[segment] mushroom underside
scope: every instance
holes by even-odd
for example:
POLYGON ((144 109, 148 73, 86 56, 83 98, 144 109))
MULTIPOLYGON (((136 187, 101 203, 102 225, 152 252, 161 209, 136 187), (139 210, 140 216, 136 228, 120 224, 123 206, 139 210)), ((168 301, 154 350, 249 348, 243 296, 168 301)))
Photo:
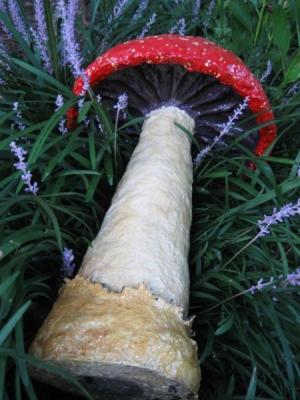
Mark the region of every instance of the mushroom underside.
MULTIPOLYGON (((116 111, 113 107, 121 94, 126 93, 128 97, 128 111, 130 115, 137 117, 145 116, 150 112, 164 106, 174 106, 187 112, 195 121, 195 136, 200 144, 210 144, 215 137, 219 135, 223 127, 236 108, 243 102, 244 98, 237 93, 229 86, 224 85, 212 76, 197 72, 190 72, 180 65, 162 64, 142 64, 135 67, 125 68, 114 73, 98 84, 94 89, 95 93, 100 94, 103 104, 110 108, 114 119, 116 111)), ((243 136, 241 143, 250 149, 255 150, 259 137, 255 117, 251 110, 247 107, 239 121, 230 129, 230 133, 225 136, 243 136)), ((127 118, 124 112, 118 116, 121 123, 127 118)), ((221 139, 218 144, 225 145, 226 140, 221 139)), ((132 133, 132 128, 127 128, 128 133, 132 133)))

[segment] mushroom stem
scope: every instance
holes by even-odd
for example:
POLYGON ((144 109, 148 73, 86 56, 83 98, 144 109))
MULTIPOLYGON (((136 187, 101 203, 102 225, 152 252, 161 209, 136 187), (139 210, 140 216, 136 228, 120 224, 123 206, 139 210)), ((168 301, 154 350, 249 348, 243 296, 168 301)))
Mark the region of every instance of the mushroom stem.
POLYGON ((79 272, 81 276, 94 282, 100 282, 113 291, 121 291, 123 287, 136 287, 143 282, 154 295, 162 298, 169 303, 177 305, 187 311, 189 292, 189 276, 187 259, 189 248, 189 235, 192 213, 191 199, 192 193, 192 161, 190 151, 191 144, 188 136, 177 124, 193 133, 194 121, 186 112, 174 107, 163 107, 150 113, 144 123, 139 141, 115 194, 111 206, 106 215, 100 231, 86 254, 79 272))
MULTIPOLYGON (((58 367, 65 367, 91 390, 99 398, 142 399, 196 399, 200 380, 200 371, 197 359, 197 345, 190 337, 190 321, 183 318, 183 311, 187 312, 189 289, 188 254, 191 217, 192 169, 189 137, 177 124, 192 132, 194 128, 194 121, 188 114, 174 107, 165 107, 152 112, 145 120, 140 139, 117 190, 97 237, 88 251, 78 274, 73 280, 66 282, 54 307, 32 343, 30 352, 37 357, 55 362, 58 367)), ((61 383, 54 377, 41 375, 39 370, 32 370, 32 374, 38 378, 48 380, 58 387, 61 383)))

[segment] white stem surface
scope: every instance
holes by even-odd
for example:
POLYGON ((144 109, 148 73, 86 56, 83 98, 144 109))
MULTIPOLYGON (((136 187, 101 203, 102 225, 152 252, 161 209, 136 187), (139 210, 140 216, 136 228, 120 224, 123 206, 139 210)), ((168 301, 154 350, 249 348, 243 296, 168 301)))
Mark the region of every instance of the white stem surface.
POLYGON ((114 291, 120 291, 124 287, 136 287, 143 282, 153 294, 187 310, 189 293, 189 276, 188 263, 189 239, 192 211, 191 199, 192 195, 192 161, 190 152, 191 142, 188 136, 175 122, 193 133, 194 121, 187 113, 175 107, 164 107, 150 113, 144 123, 139 142, 130 160, 125 173, 119 184, 111 205, 104 219, 100 232, 85 255, 79 274, 86 278, 103 284, 114 291))

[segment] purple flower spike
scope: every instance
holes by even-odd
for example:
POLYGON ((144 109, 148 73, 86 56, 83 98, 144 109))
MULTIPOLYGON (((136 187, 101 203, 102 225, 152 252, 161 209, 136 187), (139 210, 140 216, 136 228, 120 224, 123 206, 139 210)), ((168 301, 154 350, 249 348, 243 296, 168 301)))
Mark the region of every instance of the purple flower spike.
POLYGON ((149 31, 156 20, 156 15, 155 11, 151 16, 149 20, 146 24, 141 33, 141 34, 137 37, 141 39, 145 37, 145 36, 149 31))
POLYGON ((149 1, 150 0, 141 0, 139 3, 139 5, 131 21, 132 22, 134 22, 141 18, 148 5, 149 1))
POLYGON ((63 263, 61 268, 62 272, 64 278, 69 278, 73 276, 76 266, 74 262, 74 257, 73 250, 65 247, 63 251, 62 258, 63 263))
POLYGON ((116 19, 120 17, 127 5, 128 1, 129 0, 117 0, 113 8, 113 11, 108 20, 108 24, 111 24, 113 19, 116 19))
POLYGON ((128 104, 128 96, 125 92, 118 97, 118 101, 114 106, 115 109, 117 109, 116 123, 116 125, 119 117, 120 111, 123 111, 123 115, 125 119, 126 117, 126 113, 124 110, 127 108, 128 104))
POLYGON ((260 278, 256 284, 251 286, 246 292, 251 292, 249 293, 254 294, 265 289, 270 288, 268 289, 286 288, 290 286, 300 286, 300 268, 298 268, 292 272, 287 274, 288 275, 280 275, 276 277, 272 277, 268 280, 264 281, 264 279, 260 278))
POLYGON ((172 34, 177 33, 178 33, 183 36, 184 34, 185 36, 186 25, 185 20, 184 18, 180 18, 176 23, 171 29, 169 32, 172 34))
POLYGON ((297 81, 291 86, 288 91, 284 98, 282 100, 282 106, 285 106, 291 99, 294 96, 299 92, 300 88, 300 80, 297 81))
MULTIPOLYGON (((12 36, 11 32, 7 29, 6 25, 1 20, 0 25, 1 29, 2 29, 4 33, 5 32, 8 37, 11 38, 12 36)), ((6 14, 7 14, 7 7, 4 0, 0 0, 0 11, 6 14)))
POLYGON ((64 0, 58 0, 57 5, 57 12, 58 16, 62 19, 62 35, 63 41, 64 61, 69 64, 73 74, 76 77, 83 75, 83 71, 81 65, 82 59, 81 61, 79 45, 76 40, 75 33, 75 26, 76 18, 78 11, 78 0, 72 0, 66 5, 64 0))
POLYGON ((47 72, 51 74, 53 70, 47 48, 48 39, 47 24, 46 26, 44 7, 42 0, 34 0, 35 19, 37 24, 37 30, 31 29, 32 34, 39 51, 47 72))
POLYGON ((201 163, 206 156, 213 148, 216 144, 221 143, 222 143, 222 138, 226 135, 230 135, 230 132, 234 126, 236 122, 243 113, 243 111, 247 108, 249 100, 249 98, 245 97, 244 101, 238 105, 238 106, 234 111, 232 115, 228 118, 227 122, 221 125, 222 129, 218 136, 214 138, 212 143, 203 148, 197 155, 194 160, 194 164, 197 166, 201 163))
POLYGON ((115 106, 113 107, 119 111, 124 110, 126 107, 127 109, 128 101, 128 95, 125 93, 124 93, 118 97, 118 101, 117 104, 113 105, 115 106))
POLYGON ((31 182, 32 176, 31 172, 27 169, 27 163, 25 160, 25 155, 28 153, 21 147, 16 145, 16 142, 12 141, 10 144, 11 151, 18 160, 18 162, 13 164, 17 170, 22 172, 21 178, 23 182, 25 185, 25 191, 28 192, 33 193, 31 194, 36 195, 39 189, 38 186, 37 182, 31 182))
POLYGON ((268 60, 267 62, 267 66, 265 71, 263 73, 260 80, 261 83, 265 82, 270 75, 271 75, 272 71, 272 65, 271 60, 268 60))
MULTIPOLYGON (((56 105, 55 112, 59 110, 64 104, 64 100, 62 95, 60 94, 59 94, 56 99, 55 104, 56 105)), ((59 124, 58 128, 60 133, 64 134, 68 131, 65 125, 66 122, 65 118, 62 118, 59 123, 59 124)))
POLYGON ((8 7, 10 14, 12 20, 16 29, 23 37, 28 43, 29 40, 28 33, 22 16, 20 10, 19 6, 16 1, 17 0, 8 0, 7 5, 8 3, 8 7))
POLYGON ((293 286, 300 286, 300 267, 293 272, 287 275, 286 280, 287 284, 293 286))
POLYGON ((193 13, 192 22, 196 22, 197 18, 198 20, 198 16, 201 6, 201 0, 195 0, 195 2, 193 8, 193 13))
MULTIPOLYGON (((27 127, 21 122, 22 118, 22 114, 20 110, 19 109, 19 104, 18 102, 14 102, 13 105, 13 110, 15 113, 18 120, 18 122, 16 123, 18 129, 21 130, 23 130, 27 127)), ((15 125, 15 124, 12 124, 12 130, 15 125)))
POLYGON ((207 29, 209 25, 210 19, 211 21, 211 16, 216 5, 216 1, 215 0, 211 0, 209 5, 208 8, 207 12, 206 19, 203 24, 204 29, 207 30, 207 29))
POLYGON ((6 60, 9 61, 10 57, 3 43, 0 43, 0 57, 2 58, 1 62, 3 66, 4 66, 7 71, 10 71, 11 69, 10 65, 6 62, 6 60))
POLYGON ((261 237, 266 235, 270 233, 269 227, 272 225, 279 224, 277 223, 283 222, 284 219, 300 214, 300 199, 295 203, 289 203, 285 205, 278 210, 275 207, 271 215, 265 215, 263 219, 258 221, 259 232, 257 236, 257 237, 261 237))

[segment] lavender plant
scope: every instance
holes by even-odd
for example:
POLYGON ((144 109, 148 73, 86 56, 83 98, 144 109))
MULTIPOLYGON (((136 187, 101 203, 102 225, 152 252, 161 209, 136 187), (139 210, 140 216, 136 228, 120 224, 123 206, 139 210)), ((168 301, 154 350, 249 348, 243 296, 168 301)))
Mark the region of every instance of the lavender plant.
MULTIPOLYGON (((58 94, 55 103, 55 111, 58 111, 64 104, 64 100, 62 95, 60 94, 58 94)), ((59 132, 63 134, 67 133, 66 122, 65 118, 62 118, 59 123, 58 130, 59 128, 59 132)))
POLYGON ((32 182, 32 173, 28 169, 28 165, 25 157, 27 153, 28 152, 21 147, 22 146, 17 146, 16 141, 15 143, 14 141, 10 143, 10 147, 11 151, 13 154, 18 160, 19 161, 13 164, 18 171, 21 171, 21 178, 25 186, 25 191, 28 192, 33 193, 31 194, 36 195, 39 189, 38 186, 37 182, 32 182))
POLYGON ((13 105, 13 110, 15 113, 17 118, 17 122, 16 124, 12 124, 12 129, 16 125, 19 130, 23 130, 27 127, 26 126, 22 121, 22 113, 19 109, 19 102, 14 102, 13 105))
POLYGON ((141 0, 139 3, 138 7, 132 18, 131 22, 135 22, 141 18, 144 12, 147 8, 148 6, 149 0, 141 0))
POLYGON ((6 48, 4 44, 0 43, 0 53, 1 63, 4 68, 7 72, 11 71, 11 68, 9 64, 9 55, 6 48))
POLYGON ((272 64, 271 60, 268 60, 267 62, 267 66, 260 79, 261 84, 262 83, 265 82, 270 75, 271 75, 272 71, 272 64))
POLYGON ((229 135, 230 135, 230 132, 238 119, 243 115, 243 112, 247 107, 249 101, 249 97, 245 97, 245 98, 233 112, 233 114, 229 116, 228 121, 222 125, 222 128, 218 136, 217 136, 213 139, 212 143, 204 147, 197 155, 194 160, 194 163, 197 168, 200 164, 216 145, 221 142, 224 136, 229 135))
POLYGON ((216 1, 214 0, 210 0, 210 1, 206 15, 205 19, 203 23, 203 27, 206 32, 209 26, 212 14, 214 9, 216 5, 216 1))
POLYGON ((46 70, 50 74, 52 74, 53 70, 50 59, 47 46, 48 42, 48 35, 45 17, 44 5, 42 0, 34 0, 34 5, 36 25, 36 29, 31 28, 31 32, 33 36, 36 45, 39 51, 44 65, 46 70))
POLYGON ((12 20, 16 29, 23 37, 28 43, 30 39, 30 38, 28 34, 28 31, 26 27, 18 4, 16 0, 7 0, 8 9, 12 20))
POLYGON ((281 223, 286 219, 300 214, 300 198, 294 203, 288 203, 283 206, 278 210, 274 207, 272 215, 265 215, 263 219, 257 221, 257 225, 259 229, 258 233, 249 241, 224 264, 224 269, 228 265, 234 260, 244 251, 258 239, 271 233, 269 228, 274 225, 281 223))
MULTIPOLYGON (((0 22, 0 27, 2 31, 6 34, 8 38, 12 38, 12 34, 11 33, 7 28, 5 24, 1 21, 0 22)), ((0 11, 6 14, 8 12, 7 5, 4 0, 0 0, 0 11)), ((3 43, 0 44, 3 45, 3 43)))
POLYGON ((197 20, 199 16, 198 14, 199 14, 201 7, 201 5, 202 1, 200 0, 196 0, 194 1, 192 17, 192 21, 194 24, 197 20))
POLYGON ((73 253, 73 250, 65 247, 62 254, 62 264, 61 271, 64 279, 65 278, 69 278, 73 277, 75 270, 76 266, 74 262, 75 257, 73 253))
POLYGON ((300 268, 298 268, 293 271, 289 273, 286 275, 281 275, 277 277, 270 277, 269 279, 265 280, 261 277, 256 284, 251 286, 248 290, 243 293, 249 292, 252 294, 262 291, 266 289, 274 289, 272 290, 279 288, 279 289, 291 287, 295 287, 300 286, 300 268))
POLYGON ((117 0, 114 5, 112 13, 109 17, 108 21, 108 25, 112 23, 112 21, 117 19, 121 16, 129 2, 127 1, 129 0, 117 0))
POLYGON ((299 93, 300 87, 300 80, 296 82, 290 87, 289 88, 287 92, 283 98, 281 102, 281 109, 288 104, 289 101, 295 96, 299 93))
POLYGON ((78 0, 73 0, 66 4, 64 0, 58 0, 57 5, 57 11, 61 18, 61 28, 63 43, 63 54, 64 58, 63 61, 70 65, 74 77, 83 76, 82 62, 79 44, 76 39, 75 29, 76 17, 79 10, 78 8, 79 6, 78 0))
POLYGON ((155 12, 151 15, 151 16, 147 23, 146 24, 142 31, 138 37, 140 39, 144 38, 148 33, 153 25, 155 24, 156 18, 157 16, 155 12))
POLYGON ((170 30, 169 32, 172 34, 177 33, 183 36, 185 35, 186 27, 185 19, 184 18, 180 18, 176 23, 170 30))
POLYGON ((283 206, 278 210, 274 207, 273 212, 271 215, 265 215, 263 219, 258 221, 257 223, 259 230, 259 231, 255 238, 257 239, 257 238, 270 234, 270 229, 269 229, 271 226, 282 222, 287 218, 300 214, 300 199, 295 203, 290 203, 286 204, 283 206))
MULTIPOLYGON (((114 106, 114 107, 117 111, 116 120, 116 124, 118 121, 121 110, 124 113, 126 108, 127 108, 128 104, 128 96, 125 92, 118 97, 118 101, 117 102, 114 106)), ((126 114, 124 114, 124 117, 125 119, 126 115, 126 114)))

